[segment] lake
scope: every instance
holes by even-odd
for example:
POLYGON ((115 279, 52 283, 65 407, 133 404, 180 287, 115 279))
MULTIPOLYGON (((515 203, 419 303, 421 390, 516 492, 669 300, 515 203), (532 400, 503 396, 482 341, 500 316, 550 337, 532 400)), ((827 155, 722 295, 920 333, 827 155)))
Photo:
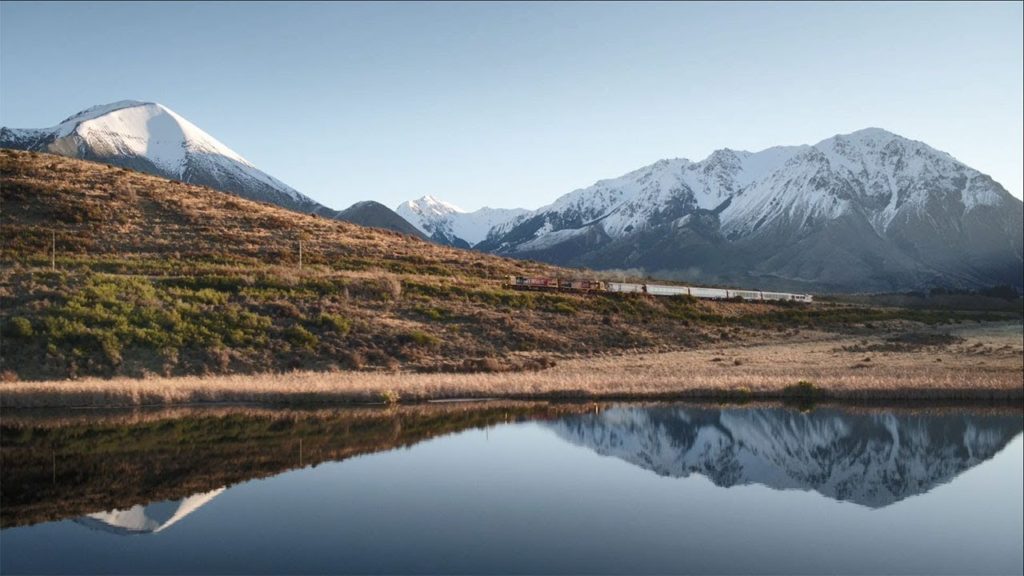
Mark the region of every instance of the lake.
POLYGON ((1024 572, 1024 417, 1016 408, 866 408, 652 404, 538 404, 505 402, 362 409, 276 410, 255 407, 120 413, 5 413, 2 429, 0 569, 4 573, 605 573, 858 573, 1003 574, 1024 572))

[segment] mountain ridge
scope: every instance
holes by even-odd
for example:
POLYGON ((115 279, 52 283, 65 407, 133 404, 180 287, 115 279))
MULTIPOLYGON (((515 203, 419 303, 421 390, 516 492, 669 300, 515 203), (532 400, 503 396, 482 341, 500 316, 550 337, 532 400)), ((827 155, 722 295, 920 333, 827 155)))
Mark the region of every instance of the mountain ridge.
POLYGON ((493 228, 475 248, 503 255, 599 269, 638 269, 648 274, 690 281, 739 283, 747 287, 812 289, 823 291, 901 291, 940 286, 971 288, 1001 284, 1024 285, 1022 217, 1024 205, 988 176, 919 141, 907 139, 878 128, 868 128, 810 145, 773 147, 755 153, 721 148, 697 163, 684 158, 661 160, 616 178, 605 179, 563 195, 551 203, 493 228))
POLYGON ((806 413, 776 408, 726 409, 721 410, 662 407, 642 409, 620 406, 597 414, 573 415, 545 425, 563 440, 621 460, 666 477, 685 478, 699 473, 721 488, 757 484, 777 490, 812 490, 824 497, 872 508, 883 508, 917 494, 925 493, 993 457, 1021 432, 1020 420, 1009 416, 984 416, 850 413, 827 408, 806 413))

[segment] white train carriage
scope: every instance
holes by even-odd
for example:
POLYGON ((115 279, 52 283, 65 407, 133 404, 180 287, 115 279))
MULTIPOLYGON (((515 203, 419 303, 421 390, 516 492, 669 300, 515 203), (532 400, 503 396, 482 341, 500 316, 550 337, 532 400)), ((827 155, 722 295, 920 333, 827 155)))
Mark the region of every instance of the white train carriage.
POLYGON ((793 301, 809 303, 813 301, 812 295, 802 294, 783 293, 773 292, 762 292, 763 299, 770 301, 793 301))
POLYGON ((644 285, 642 284, 615 282, 606 282, 605 284, 607 292, 624 293, 644 293, 644 285))
POLYGON ((658 285, 654 284, 647 284, 647 293, 651 295, 660 296, 670 296, 689 295, 689 291, 688 287, 682 286, 658 285))
POLYGON ((729 297, 727 290, 714 288, 688 287, 689 294, 697 298, 708 299, 725 299, 729 297))

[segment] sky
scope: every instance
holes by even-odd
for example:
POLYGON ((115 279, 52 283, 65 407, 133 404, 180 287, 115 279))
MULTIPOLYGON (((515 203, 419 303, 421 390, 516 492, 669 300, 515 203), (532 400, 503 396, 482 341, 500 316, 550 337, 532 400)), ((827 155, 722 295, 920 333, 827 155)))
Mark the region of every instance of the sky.
POLYGON ((540 207, 563 194, 667 158, 699 160, 719 148, 756 151, 775 145, 812 144, 831 136, 874 126, 926 143, 995 178, 1019 199, 1024 191, 1024 11, 1022 3, 368 3, 1 3, 0 8, 0 124, 13 128, 48 127, 91 105, 129 99, 160 102, 179 113, 268 173, 334 209, 370 199, 392 206, 428 193, 462 207, 540 207))

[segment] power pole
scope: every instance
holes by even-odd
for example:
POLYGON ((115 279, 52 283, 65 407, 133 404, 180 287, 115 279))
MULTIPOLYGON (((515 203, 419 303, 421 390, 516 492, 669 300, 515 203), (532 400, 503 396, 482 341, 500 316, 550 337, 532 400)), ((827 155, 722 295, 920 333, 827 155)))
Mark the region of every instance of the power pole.
POLYGON ((302 250, 302 243, 300 239, 298 243, 299 253, 299 259, 298 266, 301 271, 302 265, 302 261, 303 257, 302 250))
POLYGON ((51 270, 55 270, 55 232, 56 231, 52 230, 51 255, 51 270))

